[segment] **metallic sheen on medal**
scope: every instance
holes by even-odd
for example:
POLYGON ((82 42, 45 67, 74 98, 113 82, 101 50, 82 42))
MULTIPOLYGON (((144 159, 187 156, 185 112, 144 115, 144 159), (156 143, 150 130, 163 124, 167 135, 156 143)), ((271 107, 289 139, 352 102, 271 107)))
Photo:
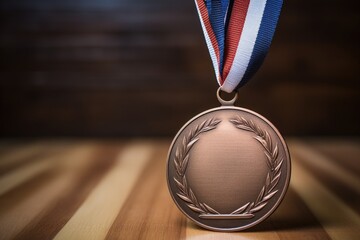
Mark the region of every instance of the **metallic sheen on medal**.
POLYGON ((285 142, 277 129, 264 117, 252 111, 234 106, 238 95, 237 90, 247 82, 261 64, 270 45, 280 12, 283 0, 195 0, 196 5, 219 85, 217 96, 221 106, 201 113, 185 124, 174 138, 169 151, 167 163, 167 181, 171 196, 178 207, 186 216, 197 224, 207 229, 219 231, 240 231, 251 227, 263 221, 275 211, 284 197, 290 181, 291 164, 289 152, 285 142), (235 91, 235 97, 230 101, 223 100, 221 96, 221 90, 230 93, 235 91))
POLYGON ((182 212, 200 226, 208 229, 222 231, 239 231, 253 226, 264 220, 277 208, 284 196, 289 184, 291 167, 289 153, 284 140, 278 131, 270 122, 260 115, 249 110, 232 106, 233 101, 229 102, 222 100, 219 95, 219 99, 223 106, 205 111, 192 119, 178 132, 170 148, 167 165, 167 181, 173 199, 182 212))

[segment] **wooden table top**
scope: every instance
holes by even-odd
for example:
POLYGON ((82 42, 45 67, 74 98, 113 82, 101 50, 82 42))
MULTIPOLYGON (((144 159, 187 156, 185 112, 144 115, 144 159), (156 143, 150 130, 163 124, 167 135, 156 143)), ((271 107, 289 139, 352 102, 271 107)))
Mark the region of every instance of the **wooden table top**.
POLYGON ((185 218, 172 201, 167 188, 165 174, 165 166, 166 156, 170 141, 146 139, 100 141, 94 140, 44 140, 21 142, 4 140, 0 142, 0 239, 93 239, 266 239, 360 239, 360 139, 288 139, 293 164, 291 184, 284 201, 273 215, 261 224, 244 232, 230 233, 219 233, 201 229, 185 218))

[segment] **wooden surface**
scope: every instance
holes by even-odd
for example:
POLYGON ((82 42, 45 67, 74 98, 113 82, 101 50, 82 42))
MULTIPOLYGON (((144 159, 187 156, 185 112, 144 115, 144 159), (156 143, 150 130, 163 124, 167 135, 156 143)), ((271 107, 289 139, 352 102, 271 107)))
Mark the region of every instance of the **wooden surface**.
POLYGON ((199 228, 183 216, 172 201, 167 189, 165 177, 165 160, 170 141, 166 140, 133 140, 94 141, 50 140, 19 142, 21 141, 0 141, 0 239, 55 239, 62 240, 121 239, 202 239, 340 239, 360 239, 360 139, 292 139, 288 140, 293 162, 293 173, 290 186, 284 201, 274 214, 261 224, 247 231, 236 233, 217 233, 199 228))
MULTIPOLYGON (((218 105, 215 93, 217 86, 193 0, 182 1, 172 0, 78 0, 74 1, 44 0, 3 0, 0 4, 0 136, 14 137, 37 136, 171 136, 178 130, 178 123, 187 121, 196 113, 218 105)), ((285 2, 273 44, 263 66, 250 82, 241 90, 239 105, 252 109, 266 116, 287 135, 360 135, 360 111, 357 111, 360 102, 359 25, 358 0, 331 0, 292 0, 285 2)))

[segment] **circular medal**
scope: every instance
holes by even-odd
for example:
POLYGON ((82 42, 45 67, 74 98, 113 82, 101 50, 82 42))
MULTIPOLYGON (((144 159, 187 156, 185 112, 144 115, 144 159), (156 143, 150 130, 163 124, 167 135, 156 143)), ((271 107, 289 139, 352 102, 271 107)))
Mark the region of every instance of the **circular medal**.
POLYGON ((167 165, 167 176, 168 186, 173 199, 181 211, 189 218, 202 227, 213 230, 226 231, 237 231, 251 227, 263 221, 277 208, 284 196, 289 184, 291 166, 289 153, 285 141, 275 127, 266 119, 260 115, 247 109, 230 106, 229 102, 222 102, 224 106, 206 111, 191 119, 177 134, 170 148, 167 165))
POLYGON ((283 0, 251 0, 247 1, 235 0, 195 0, 195 4, 218 82, 220 87, 218 91, 218 97, 222 107, 212 109, 202 113, 190 120, 177 134, 170 148, 167 165, 167 179, 170 192, 175 203, 185 215, 199 225, 212 230, 227 231, 233 231, 242 230, 253 226, 261 222, 274 212, 279 205, 284 196, 290 181, 290 156, 284 140, 278 131, 270 122, 260 115, 249 110, 232 106, 237 98, 227 102, 222 100, 219 94, 221 90, 229 93, 238 91, 255 73, 265 58, 275 31, 283 0))

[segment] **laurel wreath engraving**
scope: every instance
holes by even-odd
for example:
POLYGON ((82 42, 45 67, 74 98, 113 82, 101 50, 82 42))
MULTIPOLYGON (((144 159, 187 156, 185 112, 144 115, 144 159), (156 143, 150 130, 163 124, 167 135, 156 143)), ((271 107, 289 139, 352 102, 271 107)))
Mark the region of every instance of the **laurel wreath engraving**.
POLYGON ((265 183, 258 196, 256 201, 246 204, 237 210, 236 210, 231 214, 241 214, 243 213, 252 214, 259 211, 265 207, 270 199, 279 191, 275 189, 280 179, 281 173, 281 167, 283 162, 283 158, 279 158, 279 150, 277 144, 273 145, 272 140, 268 132, 263 130, 256 125, 252 120, 249 121, 242 117, 237 116, 236 118, 229 120, 236 127, 243 130, 253 132, 256 136, 253 137, 263 146, 264 150, 267 160, 267 164, 270 170, 267 175, 265 183))
POLYGON ((189 160, 189 153, 194 144, 199 140, 198 136, 202 133, 210 131, 216 128, 221 121, 213 118, 212 118, 203 122, 199 125, 192 131, 190 131, 189 135, 183 138, 183 142, 181 148, 177 148, 175 155, 174 162, 177 175, 179 179, 174 176, 174 180, 180 192, 176 195, 186 202, 188 207, 194 211, 202 214, 206 213, 217 214, 221 214, 204 203, 200 203, 191 189, 188 185, 185 175, 186 170, 189 160))
POLYGON ((254 133, 255 134, 254 138, 263 146, 265 154, 267 158, 267 164, 269 168, 265 183, 255 201, 247 203, 229 214, 222 214, 217 211, 205 203, 200 203, 197 199, 194 193, 188 184, 185 175, 189 160, 190 150, 199 139, 199 135, 205 132, 215 129, 221 120, 212 118, 203 122, 187 135, 183 139, 182 145, 176 149, 174 163, 177 177, 173 177, 179 191, 176 195, 186 202, 187 206, 195 212, 199 213, 201 218, 208 218, 210 216, 225 216, 230 218, 235 215, 239 218, 251 218, 255 216, 254 214, 264 208, 272 197, 279 191, 275 189, 280 179, 281 173, 281 167, 283 162, 283 158, 279 158, 279 150, 277 144, 273 145, 271 138, 267 131, 265 131, 258 127, 253 121, 249 121, 242 117, 236 116, 235 118, 229 120, 236 128, 254 133))

